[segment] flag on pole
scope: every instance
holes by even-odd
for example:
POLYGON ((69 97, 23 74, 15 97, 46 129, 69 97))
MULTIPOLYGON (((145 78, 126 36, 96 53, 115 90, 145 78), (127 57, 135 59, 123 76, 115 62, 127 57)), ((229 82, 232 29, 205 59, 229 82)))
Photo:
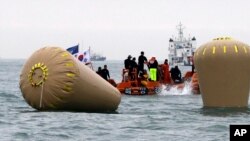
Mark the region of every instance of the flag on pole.
POLYGON ((72 55, 76 57, 79 51, 79 44, 74 46, 73 46, 67 49, 67 51, 71 53, 72 55))
POLYGON ((86 64, 90 63, 90 51, 88 50, 86 51, 82 52, 84 53, 79 53, 78 58, 78 60, 86 64))

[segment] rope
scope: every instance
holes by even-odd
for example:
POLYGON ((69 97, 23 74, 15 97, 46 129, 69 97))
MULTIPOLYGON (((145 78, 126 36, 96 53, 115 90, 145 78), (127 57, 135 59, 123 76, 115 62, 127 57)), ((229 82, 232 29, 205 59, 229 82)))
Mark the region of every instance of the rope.
POLYGON ((39 106, 40 110, 42 108, 42 104, 43 94, 43 87, 44 83, 43 82, 42 86, 40 98, 40 102, 39 106))

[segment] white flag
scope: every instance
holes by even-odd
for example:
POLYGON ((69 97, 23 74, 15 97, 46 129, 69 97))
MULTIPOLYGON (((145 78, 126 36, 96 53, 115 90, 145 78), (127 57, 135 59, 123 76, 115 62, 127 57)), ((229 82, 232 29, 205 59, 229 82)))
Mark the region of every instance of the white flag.
POLYGON ((90 51, 88 50, 86 51, 82 52, 84 53, 79 53, 78 56, 78 60, 86 64, 89 63, 90 63, 90 51))

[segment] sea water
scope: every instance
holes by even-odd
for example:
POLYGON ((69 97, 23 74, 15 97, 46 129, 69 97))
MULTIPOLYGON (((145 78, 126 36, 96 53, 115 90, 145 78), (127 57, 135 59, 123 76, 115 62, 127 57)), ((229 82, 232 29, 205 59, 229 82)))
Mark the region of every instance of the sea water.
MULTIPOLYGON (((148 96, 129 96, 123 95, 121 102, 116 112, 112 113, 96 113, 74 112, 40 112, 30 107, 23 98, 19 88, 19 75, 25 60, 1 60, 0 61, 0 140, 8 141, 13 140, 22 140, 29 141, 42 140, 52 140, 101 141, 165 141, 222 141, 229 140, 229 124, 250 124, 250 112, 249 108, 231 108, 227 109, 221 108, 203 108, 202 100, 200 95, 192 95, 189 84, 186 85, 183 91, 173 88, 167 90, 163 88, 162 92, 158 95, 148 96)), ((106 61, 102 62, 93 62, 93 68, 107 64, 112 78, 118 83, 121 79, 121 70, 123 66, 123 61, 106 61)), ((183 72, 191 68, 180 67, 183 72)))

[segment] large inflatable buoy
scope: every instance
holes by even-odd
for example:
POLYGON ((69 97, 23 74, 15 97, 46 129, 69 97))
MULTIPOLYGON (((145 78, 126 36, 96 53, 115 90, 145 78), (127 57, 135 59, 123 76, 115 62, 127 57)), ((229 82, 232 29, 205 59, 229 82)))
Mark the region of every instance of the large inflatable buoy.
POLYGON ((203 102, 205 107, 248 107, 248 102, 250 83, 250 52, 249 45, 246 44, 228 37, 224 37, 222 38, 217 38, 212 41, 205 44, 199 47, 195 53, 194 60, 194 64, 196 69, 198 73, 199 83, 201 91, 203 102))
POLYGON ((26 62, 23 67, 20 77, 20 88, 24 98, 29 105, 36 109, 41 110, 72 110, 76 111, 99 112, 113 111, 117 109, 121 99, 121 96, 119 91, 109 83, 98 75, 92 70, 73 57, 70 53, 63 49, 56 47, 45 47, 35 52, 26 62))

